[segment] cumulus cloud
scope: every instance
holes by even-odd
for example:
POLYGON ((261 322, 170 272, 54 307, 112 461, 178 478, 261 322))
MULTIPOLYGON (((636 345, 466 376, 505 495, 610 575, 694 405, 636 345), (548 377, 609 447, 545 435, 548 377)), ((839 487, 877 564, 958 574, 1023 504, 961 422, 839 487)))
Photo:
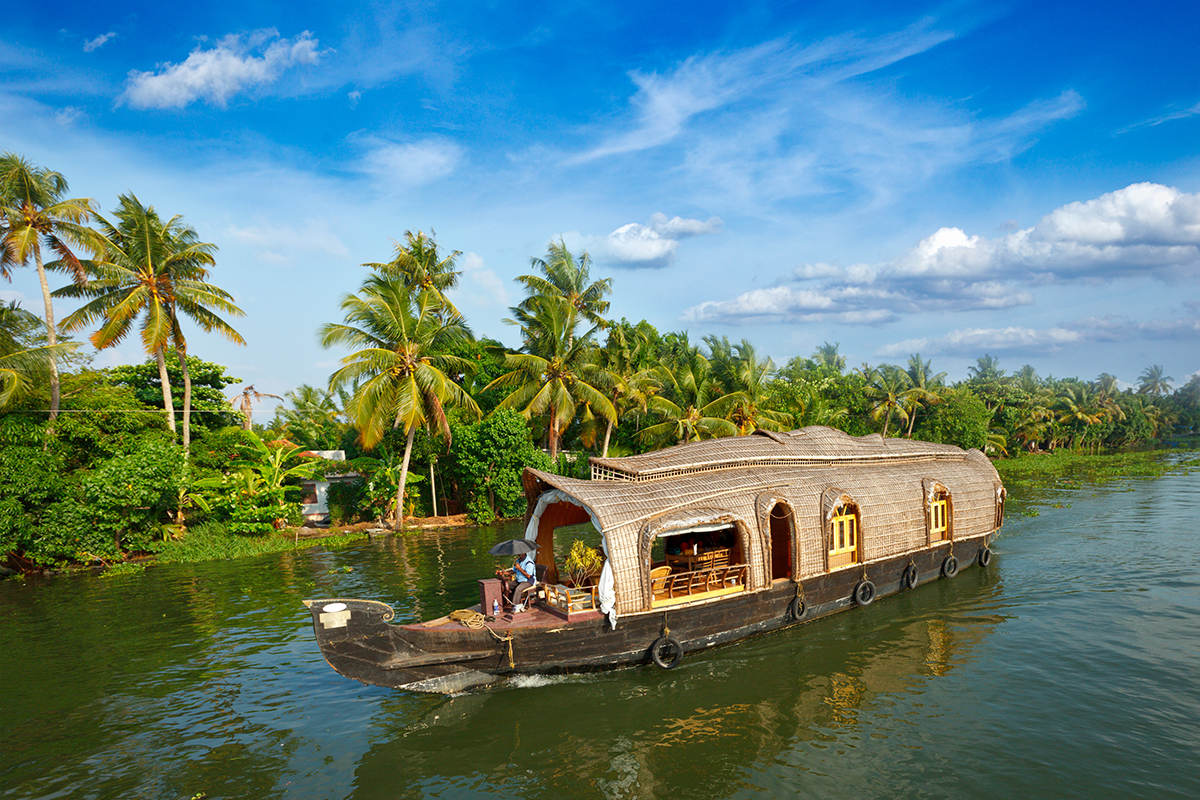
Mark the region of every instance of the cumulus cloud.
POLYGON ((107 32, 91 40, 85 42, 83 46, 83 52, 92 52, 104 45, 108 41, 118 35, 114 32, 107 32))
POLYGON ((407 143, 394 143, 370 137, 361 141, 369 149, 361 163, 361 169, 373 175, 381 181, 402 186, 417 186, 426 184, 453 173, 462 160, 462 149, 450 140, 434 137, 407 143))
POLYGON ((231 97, 247 89, 273 84, 285 70, 299 65, 314 66, 320 59, 317 41, 308 30, 291 39, 281 39, 276 29, 263 29, 244 36, 230 35, 223 38, 211 49, 196 48, 183 63, 161 63, 155 72, 130 71, 126 89, 119 100, 137 108, 180 108, 200 99, 224 109, 231 97))
POLYGON ((630 223, 620 227, 602 239, 588 239, 587 246, 593 257, 599 260, 625 266, 658 268, 668 266, 673 263, 680 240, 720 232, 724 225, 720 218, 714 217, 704 220, 677 217, 669 218, 660 212, 655 212, 646 224, 630 223))
POLYGON ((482 258, 472 252, 466 254, 459 263, 462 273, 457 287, 448 293, 451 300, 460 306, 466 304, 491 311, 501 310, 508 306, 510 301, 505 282, 491 269, 486 267, 482 258))
MULTIPOLYGON (((1171 283, 1200 278, 1200 196, 1154 183, 1138 183, 1091 200, 1067 204, 1046 215, 1036 225, 993 239, 969 234, 958 228, 940 228, 894 261, 839 267, 824 263, 803 265, 793 270, 792 279, 809 287, 798 290, 785 286, 749 292, 729 300, 702 303, 686 312, 689 319, 735 321, 764 317, 791 319, 804 310, 805 298, 816 292, 850 311, 887 310, 896 313, 1005 309, 1034 303, 1034 288, 1050 283, 1095 283, 1121 278, 1151 278, 1171 283)), ((1008 336, 1018 336, 1020 329, 1009 329, 1008 336)))
POLYGON ((1127 341, 1131 339, 1200 341, 1200 317, 1189 317, 1172 320, 1159 319, 1143 322, 1116 315, 1090 317, 1046 328, 1009 327, 999 328, 963 328, 939 337, 910 339, 886 345, 876 350, 876 355, 884 357, 899 357, 915 352, 930 355, 973 357, 982 352, 1019 354, 1031 356, 1055 353, 1066 347, 1084 344, 1127 341))

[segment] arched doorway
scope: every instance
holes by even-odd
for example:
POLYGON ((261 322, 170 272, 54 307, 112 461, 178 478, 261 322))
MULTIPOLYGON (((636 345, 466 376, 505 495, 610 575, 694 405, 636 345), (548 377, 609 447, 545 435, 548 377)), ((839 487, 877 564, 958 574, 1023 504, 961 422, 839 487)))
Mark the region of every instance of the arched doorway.
POLYGON ((772 508, 769 515, 771 562, 771 580, 790 579, 793 575, 792 543, 794 539, 794 519, 791 507, 784 503, 776 503, 772 508))

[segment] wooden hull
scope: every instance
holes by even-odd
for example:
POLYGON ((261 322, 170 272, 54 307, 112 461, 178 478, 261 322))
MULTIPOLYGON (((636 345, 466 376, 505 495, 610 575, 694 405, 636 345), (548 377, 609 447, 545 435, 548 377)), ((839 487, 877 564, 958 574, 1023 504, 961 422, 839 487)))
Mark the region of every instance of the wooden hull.
POLYGON ((367 684, 417 691, 455 693, 494 683, 516 674, 549 674, 614 668, 650 662, 650 646, 668 630, 687 654, 809 621, 855 606, 854 591, 864 577, 875 585, 875 599, 904 591, 903 575, 910 562, 917 566, 919 585, 942 577, 942 564, 952 547, 961 569, 976 564, 987 537, 936 544, 917 553, 835 571, 804 580, 800 588, 807 608, 801 620, 795 620, 790 609, 798 587, 790 580, 778 580, 767 590, 742 593, 620 617, 615 631, 599 613, 573 614, 569 620, 539 609, 513 618, 503 616, 481 628, 470 629, 455 621, 443 620, 414 625, 393 625, 393 609, 376 601, 332 598, 307 600, 321 652, 336 672, 367 684))

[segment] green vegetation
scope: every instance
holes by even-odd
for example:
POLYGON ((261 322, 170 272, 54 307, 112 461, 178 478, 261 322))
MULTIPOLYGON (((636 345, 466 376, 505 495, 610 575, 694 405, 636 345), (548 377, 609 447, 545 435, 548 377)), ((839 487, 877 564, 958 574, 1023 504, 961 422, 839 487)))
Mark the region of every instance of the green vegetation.
POLYGON ((1177 469, 1147 454, 1091 455, 1200 429, 1200 378, 1177 388, 1160 365, 1146 367, 1135 390, 1105 373, 1093 380, 1041 378, 1030 365, 1008 375, 991 355, 979 358, 966 380, 952 383, 916 352, 903 364, 864 364, 850 371, 837 343, 824 342, 779 367, 749 341, 705 336, 696 346, 685 332, 660 332, 647 322, 607 319, 612 279, 593 277, 590 257, 555 241, 517 282, 525 293, 507 321, 521 329, 521 347, 511 352, 495 341, 477 339, 445 294, 458 283, 457 251, 442 250, 432 233, 406 231, 389 261, 365 264, 360 288, 341 300, 342 321, 319 326, 322 344, 351 349, 325 386, 299 386, 282 397, 247 386, 229 398, 227 387, 240 382, 221 366, 191 355, 179 323, 187 317, 203 331, 242 341, 221 315, 240 316, 230 294, 209 281, 219 254, 177 215, 166 219, 128 193, 108 219, 88 199, 67 200, 64 178, 9 154, 0 157, 0 276, 31 262, 38 268, 48 306, 41 320, 14 303, 0 307, 0 553, 14 570, 98 564, 114 575, 135 571, 144 563, 234 557, 299 547, 303 481, 328 480, 327 502, 333 523, 403 526, 405 517, 467 513, 477 523, 521 514, 525 503, 521 475, 526 466, 586 478, 589 455, 628 455, 682 442, 813 425, 829 425, 856 436, 910 437, 984 450, 1015 489, 1177 469), (148 359, 143 364, 93 370, 83 345, 64 335, 90 328, 92 348, 110 347, 136 330, 148 359), (268 425, 252 425, 253 405, 271 397, 289 401, 268 425), (81 298, 85 304, 57 325, 48 303, 50 296, 81 298), (51 294, 45 270, 68 272, 72 281, 51 294), (346 461, 319 459, 308 450, 344 451, 346 461))

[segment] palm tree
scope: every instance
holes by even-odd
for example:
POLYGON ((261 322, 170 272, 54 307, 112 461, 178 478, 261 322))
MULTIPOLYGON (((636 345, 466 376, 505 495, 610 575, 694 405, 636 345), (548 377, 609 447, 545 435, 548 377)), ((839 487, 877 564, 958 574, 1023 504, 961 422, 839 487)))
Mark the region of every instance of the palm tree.
POLYGON ((759 428, 776 431, 789 429, 793 421, 790 414, 765 408, 769 395, 768 383, 775 368, 771 357, 758 358, 752 344, 744 339, 737 347, 738 355, 733 364, 734 398, 728 417, 743 435, 748 434, 759 428))
POLYGON ((886 439, 892 414, 897 414, 903 422, 908 422, 909 414, 905 400, 905 392, 911 385, 908 375, 897 366, 884 364, 876 371, 873 382, 866 387, 866 393, 874 399, 870 414, 877 421, 882 416, 885 420, 882 435, 886 439))
POLYGON ((21 156, 8 152, 0 156, 0 274, 11 280, 10 266, 27 264, 31 256, 35 263, 43 296, 48 347, 46 351, 50 380, 50 420, 57 418, 60 402, 60 382, 56 358, 57 330, 42 251, 43 246, 58 257, 56 263, 70 271, 78 284, 86 281, 85 270, 68 245, 92 249, 93 233, 84 225, 95 211, 90 198, 65 199, 69 184, 60 173, 34 166, 21 156))
MULTIPOLYGON (((20 308, 16 300, 6 305, 0 305, 0 409, 5 409, 22 397, 30 387, 45 379, 50 359, 50 346, 31 346, 37 332, 43 327, 41 321, 34 315, 20 308)), ((53 347, 60 352, 56 359, 63 353, 72 351, 80 345, 73 342, 60 342, 53 347)))
POLYGON ((628 411, 647 412, 647 401, 661 385, 657 379, 654 370, 638 370, 637 366, 650 345, 645 334, 634 332, 639 339, 632 347, 626 338, 623 326, 612 327, 605 349, 600 351, 596 384, 601 386, 617 413, 617 417, 606 421, 601 457, 607 457, 612 432, 621 416, 628 411))
POLYGON ((971 375, 972 382, 987 383, 991 383, 999 380, 1005 375, 1004 370, 999 368, 999 359, 986 354, 979 359, 978 357, 976 366, 968 367, 968 371, 971 375))
POLYGON ((1164 371, 1162 365, 1153 365, 1145 369, 1141 375, 1138 394, 1151 394, 1157 397, 1171 391, 1171 384, 1174 379, 1170 376, 1164 376, 1164 371))
POLYGON ((591 328, 580 337, 574 336, 580 311, 565 297, 543 296, 528 298, 522 305, 525 310, 519 317, 525 343, 522 352, 505 355, 505 368, 510 371, 492 381, 483 389, 510 388, 514 390, 498 406, 520 411, 525 418, 545 415, 547 419, 548 449, 552 460, 556 458, 562 434, 574 420, 580 405, 587 404, 588 411, 616 424, 616 411, 612 402, 602 390, 603 380, 594 351, 593 336, 597 327, 591 328))
POLYGON ((840 343, 831 344, 827 341, 816 349, 811 357, 812 361, 819 367, 830 369, 840 375, 845 371, 847 361, 846 357, 839 354, 840 343))
POLYGON ((905 436, 911 439, 917 410, 925 403, 935 405, 941 401, 940 391, 946 372, 932 374, 931 360, 923 361, 918 353, 910 355, 906 372, 912 387, 904 393, 908 410, 908 428, 905 436))
POLYGON ((457 286, 461 272, 454 269, 456 259, 463 254, 456 250, 444 256, 440 253, 433 230, 428 237, 422 232, 405 231, 403 244, 395 241, 395 256, 390 262, 363 264, 384 276, 399 277, 412 292, 432 291, 453 315, 459 315, 458 311, 446 297, 444 293, 457 286))
POLYGON ((239 410, 243 416, 243 430, 252 431, 252 423, 253 403, 262 401, 266 398, 285 399, 281 396, 264 392, 258 392, 253 385, 248 385, 239 393, 228 397, 230 404, 239 410))
POLYGON ((237 316, 243 315, 228 292, 206 282, 217 246, 199 241, 196 232, 177 215, 164 222, 152 206, 145 206, 132 194, 121 195, 113 222, 97 214, 101 226, 94 243, 96 258, 81 263, 93 280, 86 285, 69 285, 54 292, 54 296, 94 298, 63 321, 62 329, 73 332, 100 320, 101 326, 88 338, 98 350, 115 346, 128 335, 137 317, 142 316, 141 337, 146 354, 156 357, 162 386, 163 400, 169 430, 176 432, 174 408, 164 354, 167 346, 173 345, 181 362, 185 394, 183 408, 185 453, 190 441, 190 411, 191 383, 186 360, 186 343, 180 327, 180 311, 208 333, 213 331, 238 344, 246 344, 240 334, 211 309, 237 316))
POLYGON ((1086 435, 1089 428, 1103 421, 1107 413, 1097 405, 1094 395, 1085 384, 1079 383, 1068 384, 1061 390, 1057 404, 1060 411, 1057 421, 1078 430, 1078 424, 1085 427, 1075 436, 1072 445, 1073 450, 1086 435))
POLYGON ((403 521, 403 502, 413 441, 417 427, 438 427, 449 444, 452 438, 445 412, 447 406, 460 406, 476 417, 480 414, 477 404, 447 373, 468 374, 473 366, 468 360, 447 354, 448 348, 471 335, 462 317, 447 310, 437 294, 430 290, 413 292, 402 278, 374 275, 365 280, 358 294, 345 295, 341 304, 346 324, 325 324, 320 330, 322 346, 346 345, 361 348, 340 360, 343 366, 330 377, 330 392, 348 383, 356 387, 346 411, 357 427, 362 445, 370 450, 383 438, 386 428, 404 428, 407 438, 396 499, 395 530, 399 530, 403 521))
MULTIPOLYGON (((531 257, 531 266, 539 270, 544 277, 533 275, 521 275, 515 279, 524 285, 529 295, 520 305, 512 309, 518 323, 523 327, 535 324, 537 297, 563 298, 575 311, 574 324, 585 322, 602 329, 606 324, 602 315, 608 311, 610 303, 602 298, 611 292, 611 277, 589 283, 591 260, 586 251, 577 258, 567 248, 562 238, 558 243, 549 242, 546 259, 531 257)), ((574 327, 567 335, 567 347, 573 343, 574 332, 574 327)))
POLYGON ((677 443, 737 435, 738 427, 725 418, 733 402, 738 399, 736 395, 719 395, 709 362, 695 347, 672 367, 665 365, 659 368, 658 375, 670 396, 657 396, 650 399, 649 408, 666 418, 663 422, 643 429, 640 435, 646 443, 671 439, 677 443))

